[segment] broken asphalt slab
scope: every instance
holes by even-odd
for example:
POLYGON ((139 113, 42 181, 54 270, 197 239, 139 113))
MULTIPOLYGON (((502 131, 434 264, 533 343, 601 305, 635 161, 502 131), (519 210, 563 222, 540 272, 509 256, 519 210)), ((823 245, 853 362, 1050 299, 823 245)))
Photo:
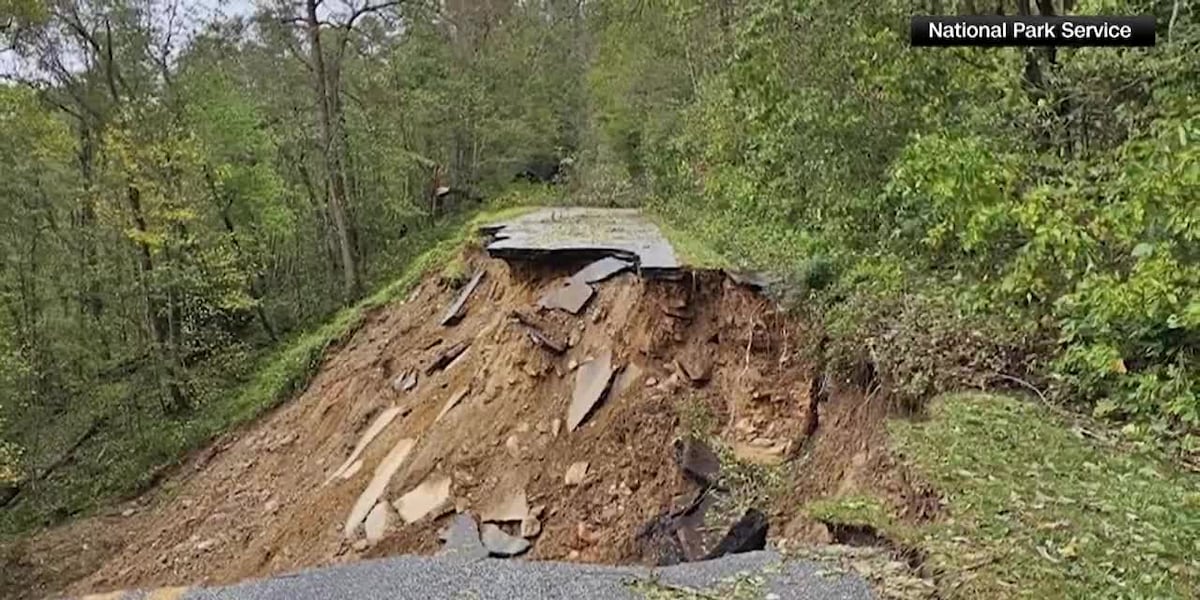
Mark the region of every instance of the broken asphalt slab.
POLYGON ((583 269, 573 275, 572 279, 586 284, 599 283, 634 266, 632 262, 612 257, 606 257, 590 264, 583 269))
POLYGON ((614 373, 612 365, 613 356, 611 350, 606 348, 600 352, 597 357, 580 365, 576 372, 575 384, 568 412, 567 421, 568 431, 574 431, 589 415, 608 389, 614 373))
POLYGON ((470 342, 459 342, 439 353, 425 370, 426 375, 431 375, 436 372, 447 368, 468 349, 470 342))
POLYGON ((466 304, 471 295, 478 286, 487 272, 481 269, 477 271, 460 293, 456 299, 447 310, 440 322, 440 326, 450 326, 458 323, 465 315, 466 304))
POLYGON ((571 278, 560 285, 555 286, 538 300, 538 307, 545 309, 557 309, 573 314, 578 314, 596 292, 591 285, 571 278))
POLYGON ((636 209, 616 209, 568 207, 541 209, 509 220, 484 226, 480 230, 491 238, 485 248, 491 256, 507 260, 539 260, 553 258, 568 260, 595 260, 610 257, 635 264, 641 273, 650 277, 676 274, 681 266, 671 246, 657 226, 636 209))
MULTIPOLYGON (((654 589, 655 584, 694 590, 705 596, 720 597, 722 583, 742 576, 762 578, 761 595, 771 594, 779 600, 867 600, 874 597, 865 581, 856 575, 844 574, 816 562, 784 560, 775 552, 762 551, 657 569, 504 559, 466 560, 449 556, 401 556, 316 569, 224 587, 181 591, 177 597, 186 600, 451 600, 474 597, 483 600, 533 599, 538 600, 637 600, 646 598, 640 589, 654 589)), ((131 593, 127 598, 148 598, 150 593, 131 593)))

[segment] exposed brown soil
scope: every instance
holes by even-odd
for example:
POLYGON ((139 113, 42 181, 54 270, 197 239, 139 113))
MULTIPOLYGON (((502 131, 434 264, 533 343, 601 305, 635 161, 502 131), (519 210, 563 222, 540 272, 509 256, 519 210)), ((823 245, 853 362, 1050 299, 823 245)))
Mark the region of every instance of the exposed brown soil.
POLYGON ((813 366, 803 358, 814 343, 801 323, 778 312, 766 299, 714 272, 689 274, 679 281, 642 280, 629 272, 597 285, 597 294, 579 316, 534 309, 540 295, 579 264, 554 268, 506 264, 471 251, 467 265, 488 271, 459 323, 447 328, 437 324, 457 293, 435 277, 424 281, 408 300, 376 311, 342 347, 332 351, 306 391, 270 414, 199 453, 154 492, 113 512, 134 508, 132 516, 105 515, 80 520, 28 539, 10 550, 5 569, 24 569, 21 590, 0 589, 0 595, 19 598, 160 586, 218 584, 309 567, 401 553, 435 551, 445 519, 393 526, 384 540, 368 549, 345 538, 342 529, 348 512, 384 455, 402 438, 416 438, 417 445, 391 481, 384 498, 394 500, 432 474, 450 475, 456 508, 476 512, 499 495, 524 488, 531 506, 544 506, 543 528, 528 557, 617 564, 637 560, 636 535, 646 522, 672 505, 685 488, 675 463, 672 443, 681 432, 681 405, 706 406, 713 417, 709 433, 725 444, 756 448, 767 456, 791 456, 789 491, 770 507, 771 537, 820 538, 795 512, 807 498, 872 491, 890 498, 899 513, 923 519, 930 501, 887 453, 883 428, 886 406, 881 400, 847 388, 815 393, 813 366), (602 402, 575 432, 564 425, 574 380, 571 365, 583 362, 610 347, 614 364, 642 371, 628 388, 602 402), (389 406, 402 406, 401 414, 362 452, 363 466, 352 478, 326 483, 376 416, 389 406), (560 356, 535 343, 510 316, 515 309, 532 318, 549 338, 571 346, 560 356), (440 352, 461 341, 470 347, 455 363, 428 376, 424 371, 440 352), (589 462, 585 483, 568 488, 562 480, 569 464, 589 462), (415 391, 393 390, 392 380, 413 368, 421 372, 415 391), (439 421, 434 422, 448 398, 466 387, 471 391, 439 421))

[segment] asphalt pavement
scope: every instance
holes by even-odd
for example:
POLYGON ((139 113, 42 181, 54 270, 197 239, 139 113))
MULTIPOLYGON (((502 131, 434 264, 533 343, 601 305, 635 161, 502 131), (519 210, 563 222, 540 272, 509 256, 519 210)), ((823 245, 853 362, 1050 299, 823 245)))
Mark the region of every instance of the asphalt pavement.
MULTIPOLYGON (((857 576, 828 571, 819 563, 786 560, 771 551, 761 551, 661 568, 597 566, 568 563, 452 556, 401 556, 317 569, 224 587, 189 589, 171 597, 186 600, 495 600, 524 599, 551 600, 636 600, 650 596, 661 599, 663 591, 672 590, 681 598, 689 598, 688 589, 700 593, 689 597, 779 600, 867 600, 874 597, 866 583, 857 576), (738 594, 732 593, 734 582, 742 581, 738 594)), ((152 599, 155 592, 133 592, 121 596, 122 600, 152 599)))

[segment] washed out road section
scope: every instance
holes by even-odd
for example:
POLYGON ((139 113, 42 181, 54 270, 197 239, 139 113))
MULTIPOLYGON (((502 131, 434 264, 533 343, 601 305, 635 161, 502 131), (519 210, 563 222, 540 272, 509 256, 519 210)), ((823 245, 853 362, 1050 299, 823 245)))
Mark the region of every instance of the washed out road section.
POLYGON ((508 260, 534 260, 556 258, 587 260, 614 257, 633 262, 644 276, 662 276, 677 273, 681 266, 672 247, 657 226, 636 209, 614 209, 574 207, 540 209, 509 220, 484 226, 481 230, 491 237, 485 249, 491 256, 508 260))

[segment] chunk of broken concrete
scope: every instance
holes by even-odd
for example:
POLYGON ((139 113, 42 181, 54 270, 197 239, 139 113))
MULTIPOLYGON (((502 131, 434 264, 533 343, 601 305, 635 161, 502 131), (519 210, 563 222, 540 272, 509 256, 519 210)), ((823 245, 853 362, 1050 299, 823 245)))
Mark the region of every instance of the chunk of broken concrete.
POLYGON ((479 529, 473 517, 466 513, 459 513, 442 532, 439 537, 445 543, 438 555, 471 560, 487 557, 488 552, 481 542, 479 529))
POLYGON ((383 539, 388 529, 391 525, 394 519, 394 514, 390 506, 385 502, 378 502, 367 516, 364 525, 365 537, 368 543, 373 544, 383 539))
POLYGON ((470 391, 470 387, 468 386, 451 395, 435 419, 435 423, 439 421, 457 405, 470 391))
POLYGON ((347 471, 351 469, 366 448, 401 412, 401 407, 391 407, 381 412, 362 435, 350 455, 341 466, 330 475, 326 483, 335 478, 341 476, 345 479, 354 474, 344 475, 347 471))
POLYGON ((409 439, 401 439, 391 450, 376 468, 372 479, 356 501, 349 514, 344 525, 344 534, 348 537, 353 537, 358 528, 382 495, 393 475, 405 461, 415 444, 415 440, 409 439))
POLYGON ((481 540, 490 555, 505 558, 520 555, 529 549, 531 543, 523 538, 511 536, 492 523, 483 524, 481 532, 481 540))
POLYGON ((591 285, 574 279, 568 279, 564 284, 556 286, 544 295, 538 302, 538 306, 545 309, 558 309, 574 314, 578 314, 591 298, 595 292, 591 285))
POLYGON ((568 410, 567 421, 568 431, 574 431, 587 418, 608 388, 613 376, 612 359, 612 350, 605 347, 596 358, 580 365, 576 371, 575 382, 572 400, 568 410))
POLYGON ((708 560, 718 558, 722 556, 759 550, 765 547, 768 530, 768 521, 765 515, 759 510, 751 508, 733 525, 719 543, 704 559, 708 560))
POLYGON ((628 261, 613 257, 607 257, 591 263, 576 273, 572 277, 573 280, 588 284, 601 282, 632 267, 632 263, 628 261))
POLYGON ((419 521, 427 515, 445 506, 449 501, 451 478, 447 476, 431 476, 415 488, 398 499, 394 503, 395 507, 401 518, 408 524, 419 521))
POLYGON ((702 384, 707 382, 711 377, 712 369, 712 365, 711 361, 708 357, 698 353, 683 357, 676 361, 684 375, 694 384, 702 384))
POLYGON ((567 486, 575 486, 581 484, 584 480, 588 471, 589 463, 585 461, 572 463, 568 468, 564 476, 564 484, 567 486))
POLYGON ((440 321, 440 325, 445 326, 453 325, 460 321, 465 315, 466 304, 470 296, 478 286, 486 274, 485 270, 479 270, 474 275, 460 293, 456 299, 447 310, 440 321))
POLYGON ((529 513, 529 508, 525 491, 522 489, 505 497, 495 500, 493 504, 481 512, 481 522, 515 522, 523 520, 529 513))
POLYGON ((415 388, 418 382, 418 373, 415 371, 407 371, 394 379, 391 385, 396 392, 408 392, 415 388))
POLYGON ((677 462, 685 477, 703 487, 714 483, 720 468, 720 460, 707 444, 695 438, 688 437, 681 440, 676 440, 675 447, 677 462))

